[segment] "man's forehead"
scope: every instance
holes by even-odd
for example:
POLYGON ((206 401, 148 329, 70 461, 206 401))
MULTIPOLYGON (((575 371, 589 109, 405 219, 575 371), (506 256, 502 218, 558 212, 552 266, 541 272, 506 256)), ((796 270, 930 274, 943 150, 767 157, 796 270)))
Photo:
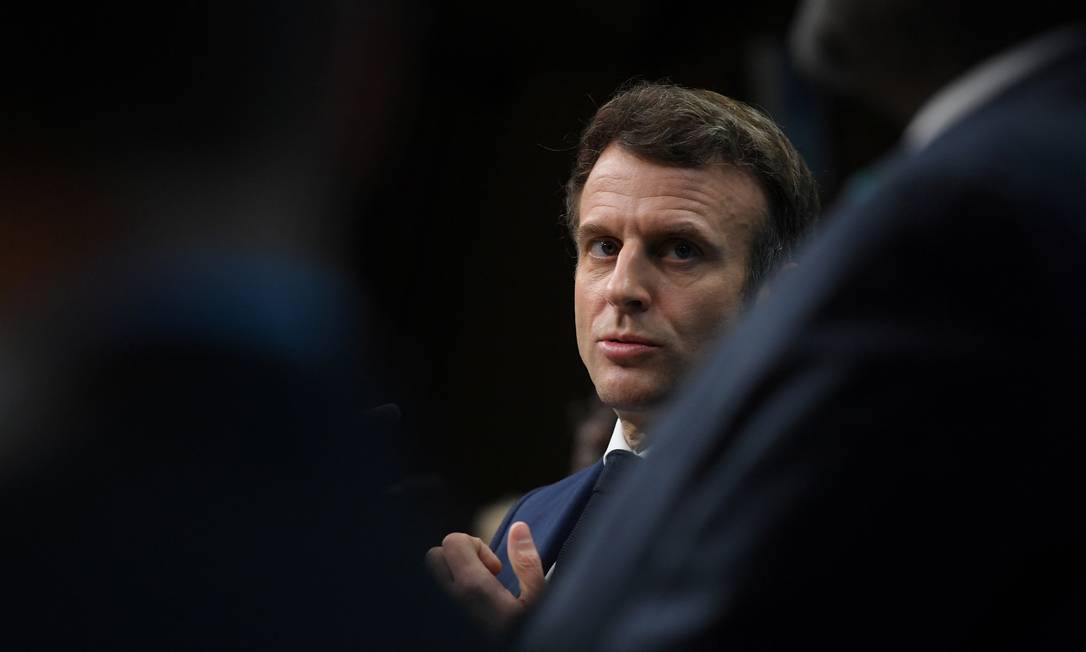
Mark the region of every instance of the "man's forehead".
POLYGON ((708 168, 670 165, 641 156, 617 144, 610 144, 600 155, 590 172, 585 184, 585 189, 605 189, 622 186, 633 180, 683 183, 689 181, 708 168))
POLYGON ((613 145, 606 149, 590 173, 579 201, 580 223, 585 223, 593 220, 652 216, 679 219, 723 218, 729 221, 748 221, 765 216, 767 204, 764 194, 752 175, 734 166, 716 165, 694 168, 670 166, 646 160, 613 145))

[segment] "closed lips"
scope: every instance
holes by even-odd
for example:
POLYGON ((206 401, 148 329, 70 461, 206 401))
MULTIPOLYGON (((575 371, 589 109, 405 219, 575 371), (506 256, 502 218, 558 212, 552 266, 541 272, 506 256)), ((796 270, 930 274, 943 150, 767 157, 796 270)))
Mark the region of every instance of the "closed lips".
POLYGON ((661 346, 648 338, 634 335, 609 335, 601 338, 600 342, 611 342, 623 344, 631 344, 647 346, 661 346))

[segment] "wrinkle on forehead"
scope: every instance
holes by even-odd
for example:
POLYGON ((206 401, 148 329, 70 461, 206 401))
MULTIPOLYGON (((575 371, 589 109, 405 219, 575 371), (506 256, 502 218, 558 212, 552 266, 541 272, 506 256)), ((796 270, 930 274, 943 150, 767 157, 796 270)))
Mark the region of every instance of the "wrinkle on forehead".
MULTIPOLYGON (((734 222, 745 223, 760 219, 766 214, 767 208, 763 192, 750 175, 737 171, 725 177, 708 171, 702 183, 686 178, 687 182, 661 193, 650 187, 645 195, 638 192, 642 185, 635 176, 606 177, 612 182, 610 189, 586 186, 586 190, 582 195, 582 220, 588 220, 597 215, 633 211, 632 217, 648 214, 690 216, 702 219, 722 217, 734 222)), ((660 180, 650 180, 650 185, 658 185, 660 180)))
POLYGON ((622 210, 635 201, 639 209, 654 211, 684 210, 703 216, 716 215, 721 210, 725 218, 744 221, 764 216, 767 212, 767 203, 764 193, 754 177, 746 171, 732 165, 720 164, 699 168, 686 168, 664 165, 642 158, 618 145, 612 144, 606 148, 590 173, 580 198, 583 205, 582 217, 588 218, 593 209, 606 208, 622 210))

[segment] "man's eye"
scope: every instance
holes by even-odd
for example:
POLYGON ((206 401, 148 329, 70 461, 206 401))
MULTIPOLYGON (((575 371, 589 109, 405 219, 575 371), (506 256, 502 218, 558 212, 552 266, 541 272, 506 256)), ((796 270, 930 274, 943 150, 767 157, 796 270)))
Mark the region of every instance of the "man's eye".
POLYGON ((609 257, 617 254, 618 246, 613 240, 602 239, 594 241, 589 245, 589 251, 590 255, 602 257, 609 257))
POLYGON ((667 243, 661 250, 662 257, 685 261, 698 257, 701 251, 694 245, 686 241, 678 240, 667 243))

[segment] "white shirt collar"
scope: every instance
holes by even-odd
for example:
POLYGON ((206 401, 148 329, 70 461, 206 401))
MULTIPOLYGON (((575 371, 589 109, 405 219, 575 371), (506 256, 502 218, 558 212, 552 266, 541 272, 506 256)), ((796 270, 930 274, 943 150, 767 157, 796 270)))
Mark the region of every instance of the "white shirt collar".
POLYGON ((607 454, 614 450, 622 450, 634 453, 639 456, 643 456, 645 451, 639 452, 632 449, 626 440, 624 435, 621 420, 616 420, 616 424, 607 448, 603 457, 605 464, 607 454))
POLYGON ((1075 47, 1083 38, 1083 25, 1074 25, 1047 32, 993 57, 973 68, 940 90, 927 101, 915 115, 905 131, 904 140, 906 147, 915 152, 924 149, 947 130, 1007 88, 1075 47))

